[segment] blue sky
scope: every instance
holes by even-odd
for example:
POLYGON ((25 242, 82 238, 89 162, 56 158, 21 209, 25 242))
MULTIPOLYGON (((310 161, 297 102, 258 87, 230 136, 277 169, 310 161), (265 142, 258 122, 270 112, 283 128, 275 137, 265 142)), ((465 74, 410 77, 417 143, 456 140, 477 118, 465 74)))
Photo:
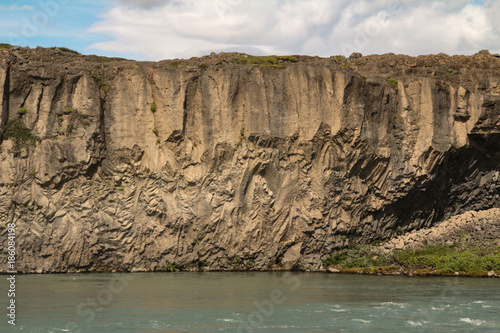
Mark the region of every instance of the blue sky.
POLYGON ((450 54, 472 54, 482 49, 488 49, 494 53, 500 52, 500 0, 353 0, 256 0, 252 1, 236 0, 82 0, 78 1, 60 0, 11 1, 0 0, 0 10, 3 18, 0 22, 0 41, 23 46, 66 46, 82 53, 124 57, 142 60, 157 60, 171 58, 187 58, 222 51, 239 51, 255 54, 304 54, 326 56, 356 52, 366 54, 394 52, 414 55, 444 52, 450 54))

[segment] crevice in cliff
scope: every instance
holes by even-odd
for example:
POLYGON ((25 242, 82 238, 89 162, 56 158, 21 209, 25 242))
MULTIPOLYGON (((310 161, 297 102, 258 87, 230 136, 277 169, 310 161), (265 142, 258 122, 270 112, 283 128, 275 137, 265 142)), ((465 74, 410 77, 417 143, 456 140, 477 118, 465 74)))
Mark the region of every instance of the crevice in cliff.
POLYGON ((56 106, 61 99, 61 98, 63 91, 63 87, 64 81, 63 79, 59 79, 59 81, 55 86, 54 94, 53 95, 50 104, 50 112, 53 120, 52 125, 49 123, 50 128, 46 130, 48 135, 53 132, 54 126, 56 123, 57 125, 56 116, 57 118, 56 106))
POLYGON ((9 116, 9 110, 10 110, 9 106, 10 100, 9 96, 10 88, 10 66, 7 66, 5 73, 5 80, 3 84, 2 108, 1 114, 2 116, 0 120, 0 145, 3 141, 3 129, 8 120, 9 116))
POLYGON ((38 104, 36 106, 37 110, 35 116, 35 118, 33 122, 35 125, 38 121, 40 116, 40 110, 44 93, 44 87, 45 87, 42 83, 41 90, 41 91, 39 95, 36 103, 38 104))
POLYGON ((28 98, 32 91, 32 86, 30 85, 29 89, 22 102, 20 107, 24 107, 28 98))
POLYGON ((188 109, 193 109, 194 111, 194 106, 189 105, 189 100, 190 100, 194 99, 189 97, 193 97, 196 93, 198 81, 198 76, 195 76, 188 80, 186 86, 184 94, 183 107, 183 112, 182 129, 181 133, 183 138, 185 138, 187 133, 187 125, 188 109))

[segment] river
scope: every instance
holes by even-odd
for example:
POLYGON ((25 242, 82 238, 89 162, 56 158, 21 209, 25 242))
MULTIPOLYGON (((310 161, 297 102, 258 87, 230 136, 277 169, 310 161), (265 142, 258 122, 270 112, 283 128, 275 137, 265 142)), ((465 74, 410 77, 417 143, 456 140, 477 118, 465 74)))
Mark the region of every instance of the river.
MULTIPOLYGON (((7 324, 7 301, 2 301, 4 312, 0 326, 0 332, 297 332, 500 332, 500 279, 454 278, 435 277, 429 278, 394 276, 374 276, 316 273, 236 272, 168 273, 79 274, 18 275, 16 290, 16 327, 7 324)), ((0 286, 2 294, 7 295, 8 284, 6 280, 0 286)))

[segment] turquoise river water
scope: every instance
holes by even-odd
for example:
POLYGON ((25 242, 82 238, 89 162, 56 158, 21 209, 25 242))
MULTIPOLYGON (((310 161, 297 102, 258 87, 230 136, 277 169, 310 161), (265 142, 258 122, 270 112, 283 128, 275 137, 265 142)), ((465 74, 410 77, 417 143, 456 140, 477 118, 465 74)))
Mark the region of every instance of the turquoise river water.
POLYGON ((370 276, 315 273, 264 273, 260 272, 230 273, 216 272, 196 273, 169 273, 16 275, 16 326, 9 325, 7 314, 8 299, 7 295, 8 283, 4 275, 0 287, 3 312, 0 328, 0 332, 399 332, 500 332, 500 279, 452 278, 413 278, 397 276, 370 276))

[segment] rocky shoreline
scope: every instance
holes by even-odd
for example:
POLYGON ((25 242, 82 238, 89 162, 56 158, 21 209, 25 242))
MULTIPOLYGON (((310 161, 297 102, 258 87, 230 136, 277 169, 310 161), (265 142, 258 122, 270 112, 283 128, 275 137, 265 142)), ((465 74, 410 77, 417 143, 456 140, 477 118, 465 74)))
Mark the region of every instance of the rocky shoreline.
POLYGON ((374 244, 363 252, 368 260, 375 255, 386 255, 396 260, 406 251, 411 250, 413 265, 404 265, 400 264, 388 266, 354 267, 328 267, 327 271, 331 273, 346 273, 380 275, 434 276, 492 277, 490 278, 500 277, 500 208, 495 208, 483 211, 470 211, 453 217, 431 228, 416 230, 406 234, 400 235, 386 242, 374 244), (437 269, 431 265, 427 267, 417 267, 419 255, 427 255, 433 252, 442 259, 440 263, 444 266, 448 265, 447 260, 452 261, 457 260, 457 256, 466 255, 465 261, 469 260, 471 269, 464 271, 453 271, 449 269, 437 269), (472 269, 474 260, 487 260, 491 269, 472 269), (478 256, 474 256, 474 251, 478 252, 478 256))
POLYGON ((401 275, 411 277, 417 276, 420 277, 463 277, 500 278, 500 270, 496 271, 492 270, 479 274, 470 274, 463 272, 446 273, 438 270, 420 269, 411 269, 413 268, 399 266, 399 267, 390 268, 382 267, 374 267, 370 269, 362 268, 338 268, 330 267, 325 271, 329 273, 346 274, 362 274, 382 276, 383 275, 401 275))

